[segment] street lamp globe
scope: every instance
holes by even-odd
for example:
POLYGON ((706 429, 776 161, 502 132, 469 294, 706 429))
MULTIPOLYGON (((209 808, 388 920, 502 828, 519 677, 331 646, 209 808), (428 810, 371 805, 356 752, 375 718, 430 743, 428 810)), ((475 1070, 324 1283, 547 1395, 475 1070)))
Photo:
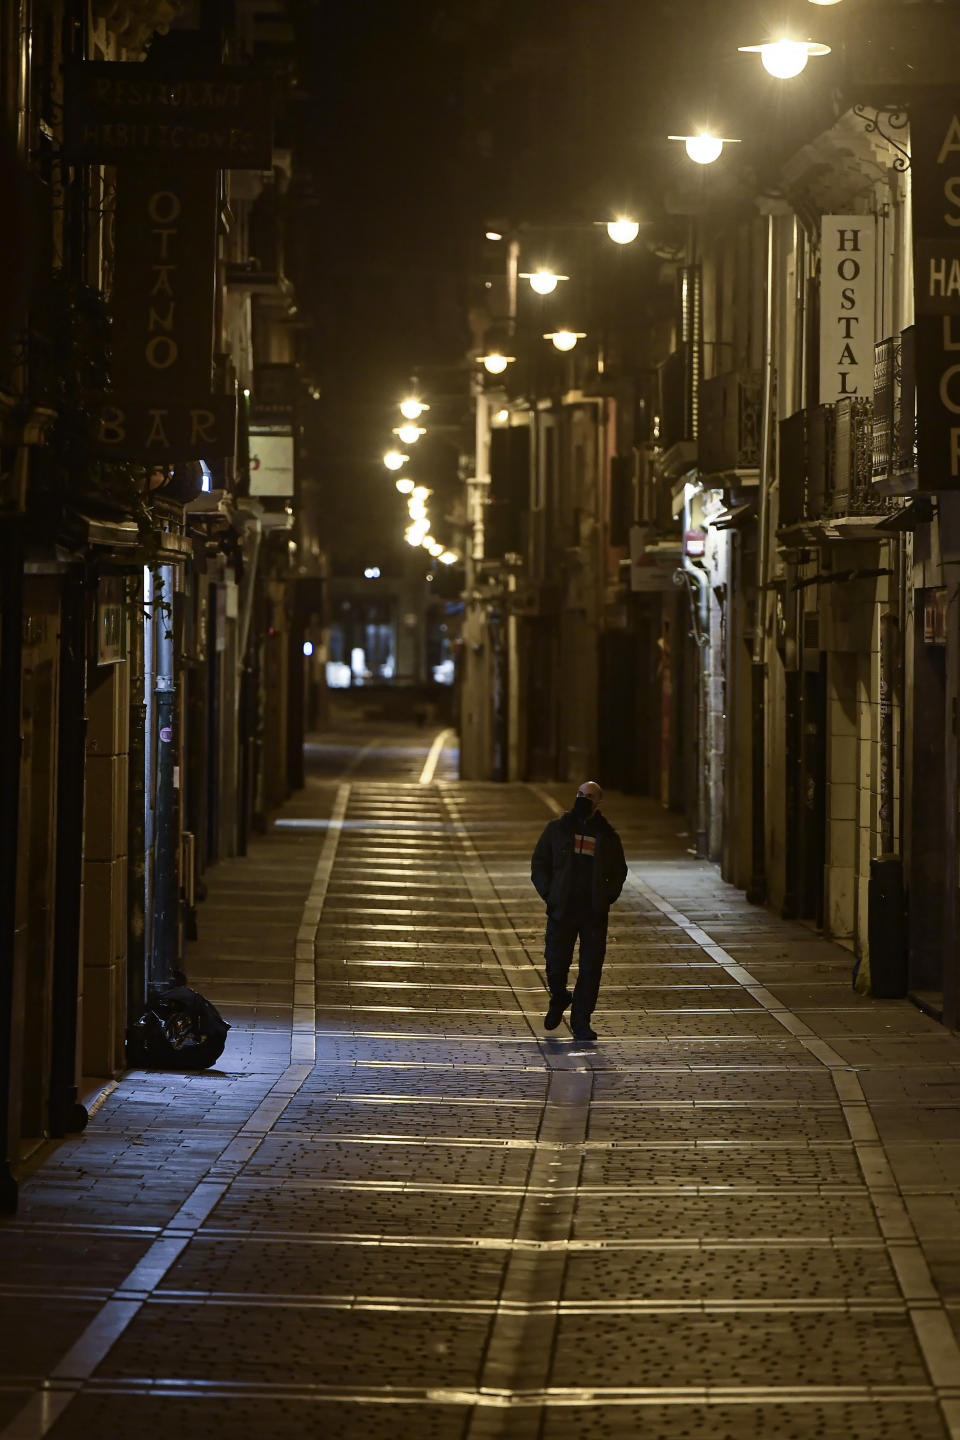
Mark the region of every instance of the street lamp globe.
POLYGON ((568 276, 558 274, 544 268, 541 268, 534 272, 521 272, 521 278, 527 278, 532 289, 537 293, 544 296, 553 293, 556 289, 560 281, 569 280, 568 276))
POLYGON ((395 483, 397 491, 403 495, 408 495, 414 490, 414 481, 410 478, 402 478, 398 479, 395 483))
POLYGON ((794 78, 804 70, 811 55, 818 56, 830 53, 830 47, 817 42, 793 40, 785 37, 773 42, 766 42, 762 44, 738 47, 742 53, 759 53, 764 67, 772 76, 782 79, 794 78))
POLYGON ((633 242, 638 237, 640 226, 638 221, 624 217, 620 217, 615 220, 608 222, 606 226, 607 233, 610 239, 619 245, 625 245, 633 242))
POLYGON ((426 500, 432 492, 428 487, 421 485, 416 485, 412 492, 415 499, 422 500, 426 500))
POLYGON ((406 454, 394 449, 385 453, 383 457, 383 463, 390 471, 398 471, 409 458, 406 454))
POLYGON ((711 164, 721 155, 724 141, 708 132, 701 132, 694 136, 688 136, 685 141, 685 149, 689 158, 697 164, 711 164))
POLYGON ((439 557, 441 563, 445 565, 453 564, 456 561, 457 557, 456 553, 448 550, 442 552, 439 557))
POLYGON ((569 352, 574 348, 580 338, 585 338, 585 332, 573 332, 567 329, 545 333, 543 338, 550 339, 557 350, 563 352, 569 352))
POLYGON ((414 397, 410 397, 405 399, 401 402, 399 407, 402 415, 407 420, 414 421, 418 419, 420 415, 430 409, 429 405, 414 397))
POLYGON ((411 423, 400 426, 394 432, 404 445, 412 445, 416 443, 422 434, 426 433, 425 428, 411 423))
POLYGON ((488 373, 496 375, 502 374, 506 369, 509 363, 512 363, 515 357, 505 356, 497 351, 480 357, 481 362, 488 373))

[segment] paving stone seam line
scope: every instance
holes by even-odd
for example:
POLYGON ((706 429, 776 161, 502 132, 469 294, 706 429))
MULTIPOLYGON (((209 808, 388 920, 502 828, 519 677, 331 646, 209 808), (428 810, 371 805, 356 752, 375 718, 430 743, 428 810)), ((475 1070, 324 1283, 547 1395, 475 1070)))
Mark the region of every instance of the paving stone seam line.
MULTIPOLYGON (((631 870, 628 883, 692 939, 747 991, 830 1071, 880 1229, 888 1243, 888 1256, 906 1305, 923 1359, 938 1393, 954 1385, 960 1372, 960 1344, 953 1330, 946 1305, 936 1289, 914 1227, 902 1199, 858 1077, 841 1056, 764 987, 704 930, 631 870)), ((960 1407, 941 1402, 941 1411, 951 1440, 960 1440, 960 1407)), ((561 809, 552 796, 538 786, 529 786, 555 813, 561 809)))
POLYGON ((312 1067, 316 1058, 317 1009, 316 1004, 316 941, 333 867, 341 839, 351 786, 342 782, 337 788, 324 840, 304 906, 295 944, 294 991, 291 1036, 291 1063, 306 1063, 312 1067))
POLYGON ((344 1401, 378 1405, 421 1404, 469 1405, 518 1410, 547 1404, 557 1409, 589 1403, 612 1407, 624 1405, 659 1406, 664 1404, 749 1405, 765 1402, 776 1404, 873 1404, 917 1402, 936 1403, 934 1389, 914 1384, 897 1387, 889 1385, 785 1387, 757 1386, 736 1390, 725 1387, 619 1387, 582 1389, 552 1387, 541 1390, 475 1390, 447 1387, 346 1387, 323 1383, 210 1381, 199 1391, 194 1381, 130 1377, 91 1381, 89 1391, 99 1394, 165 1397, 186 1396, 196 1400, 237 1399, 344 1401))
MULTIPOLYGON (((554 1238, 567 1242, 572 1235, 593 1082, 591 1073, 554 1068, 549 1051, 540 1050, 547 1070, 547 1088, 538 1132, 516 1221, 514 1238, 539 1238, 537 1232, 548 1226, 554 1238), (563 1139, 548 1139, 552 1131, 563 1139)), ((531 1349, 544 1382, 550 1380, 569 1251, 558 1246, 557 1264, 544 1274, 526 1262, 523 1250, 513 1250, 506 1266, 479 1373, 478 1394, 489 1395, 502 1391, 512 1400, 519 1376, 528 1377, 531 1349), (555 1323, 547 1346, 527 1347, 523 1329, 537 1315, 552 1315, 555 1323)), ((460 865, 473 898, 488 898, 493 915, 477 908, 492 949, 515 996, 520 1013, 535 1034, 527 987, 515 985, 506 964, 501 940, 509 935, 521 939, 464 822, 459 796, 441 783, 438 788, 461 845, 460 865), (498 927, 492 922, 498 911, 503 923, 498 927)), ((484 1410, 476 1400, 465 1432, 466 1440, 480 1440, 489 1431, 484 1410)), ((544 980, 535 967, 542 986, 537 1019, 547 993, 544 980)), ((532 1409, 530 1416, 539 1434, 539 1415, 532 1409)))
MULTIPOLYGON (((0 1433, 0 1440, 42 1440, 139 1312, 228 1189, 233 1177, 246 1164, 312 1072, 312 1062, 295 1059, 297 1007, 292 1015, 291 1062, 254 1111, 213 1160, 205 1178, 200 1180, 166 1226, 54 1368, 50 1376, 0 1433)), ((328 828, 305 906, 301 935, 317 910, 312 932, 315 937, 351 787, 341 783, 334 798, 333 822, 328 828)), ((311 1039, 316 1025, 315 986, 311 984, 311 1039)), ((302 963, 299 933, 294 962, 298 970, 302 963)), ((311 972, 315 962, 311 948, 311 972)))
POLYGON ((447 739, 456 733, 450 728, 445 728, 436 735, 430 748, 419 779, 419 784, 428 785, 433 782, 438 762, 441 754, 446 745, 447 739))

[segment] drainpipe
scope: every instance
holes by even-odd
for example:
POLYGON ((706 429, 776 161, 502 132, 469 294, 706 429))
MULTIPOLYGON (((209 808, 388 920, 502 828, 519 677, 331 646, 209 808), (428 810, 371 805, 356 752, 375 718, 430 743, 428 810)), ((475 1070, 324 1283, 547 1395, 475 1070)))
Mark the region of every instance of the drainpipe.
POLYGON ((0 602, 2 606, 2 630, 0 634, 0 1103, 0 1212, 13 1213, 17 1205, 18 1186, 12 1166, 9 1098, 11 1091, 13 1004, 13 985, 16 945, 17 852, 21 755, 22 746, 21 713, 23 605, 23 553, 19 525, 10 520, 0 531, 0 602))
POLYGON ((55 917, 51 1019, 52 1032, 49 1111, 50 1134, 57 1137, 83 1129, 88 1119, 86 1109, 79 1103, 76 1083, 80 932, 83 864, 83 837, 86 722, 86 670, 85 611, 87 590, 83 574, 77 570, 65 574, 61 594, 61 629, 59 675, 55 917))
POLYGON ((146 770, 148 757, 147 736, 147 706, 145 698, 146 629, 151 623, 146 606, 146 592, 143 578, 135 576, 129 580, 128 594, 130 613, 130 650, 128 663, 130 687, 128 772, 129 776, 127 890, 127 1023, 134 1023, 146 1006, 146 945, 147 849, 146 770))
POLYGON ((769 505, 774 391, 773 366, 775 221, 773 211, 766 214, 766 286, 764 316, 762 417, 761 428, 756 609, 752 653, 751 711, 752 725, 752 874, 745 898, 751 903, 762 904, 766 899, 765 835, 766 825, 765 797, 766 777, 765 728, 767 586, 769 579, 769 505))
POLYGON ((154 684, 155 733, 156 737, 154 847, 153 921, 149 965, 149 983, 152 988, 169 985, 177 956, 178 894, 176 844, 177 837, 175 788, 174 784, 176 700, 173 630, 173 568, 165 565, 161 571, 163 582, 162 605, 154 605, 156 669, 154 684))
POLYGON ((708 814, 709 810, 707 741, 708 737, 708 676, 707 661, 709 646, 709 595, 707 575, 697 566, 689 565, 674 571, 673 583, 686 586, 691 615, 691 635, 697 645, 698 657, 698 726, 697 823, 695 845, 697 858, 708 858, 708 814))

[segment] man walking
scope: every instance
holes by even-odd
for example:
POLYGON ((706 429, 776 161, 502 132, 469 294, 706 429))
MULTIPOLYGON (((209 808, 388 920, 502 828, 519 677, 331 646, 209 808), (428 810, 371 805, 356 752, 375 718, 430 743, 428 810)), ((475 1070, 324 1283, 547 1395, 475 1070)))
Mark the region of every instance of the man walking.
POLYGON ((576 1041, 596 1040, 597 1036, 589 1023, 597 1001, 605 953, 609 908, 619 897, 628 871, 619 835, 597 808, 602 797, 601 786, 590 780, 579 787, 572 809, 547 824, 535 848, 531 863, 531 879, 547 908, 545 947, 546 974, 551 998, 544 1022, 545 1030, 556 1029, 572 999, 571 1028, 576 1041), (575 941, 580 938, 578 977, 572 996, 566 985, 575 941))

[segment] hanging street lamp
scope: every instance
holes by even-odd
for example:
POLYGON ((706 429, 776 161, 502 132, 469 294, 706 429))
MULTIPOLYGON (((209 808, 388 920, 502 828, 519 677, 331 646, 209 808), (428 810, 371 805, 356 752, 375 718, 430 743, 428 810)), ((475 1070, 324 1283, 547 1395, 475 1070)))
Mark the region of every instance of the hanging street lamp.
POLYGON ((830 53, 830 47, 818 42, 800 41, 784 37, 772 42, 738 47, 740 53, 759 53, 764 67, 772 76, 782 79, 794 78, 805 69, 810 56, 821 56, 830 53))
POLYGON ((686 154, 695 163, 703 165, 712 163, 719 158, 725 144, 741 143, 737 138, 716 136, 705 130, 692 135, 671 135, 666 138, 672 141, 679 141, 684 143, 686 154))
POLYGON ((400 470, 410 457, 394 448, 383 455, 383 462, 388 470, 395 471, 400 470))
POLYGON ((544 296, 553 293, 556 289, 559 282, 569 280, 569 276, 555 273, 545 268, 541 268, 533 272, 520 272, 520 277, 528 280, 532 289, 537 293, 544 296))
POLYGON ((574 349, 579 339, 585 338, 587 332, 574 332, 567 329, 562 329, 557 331, 544 333, 543 338, 551 340, 557 351, 568 352, 574 349))
POLYGON ((631 243, 637 238, 640 228, 640 223, 632 218, 620 217, 605 224, 608 237, 618 245, 625 245, 631 243))

